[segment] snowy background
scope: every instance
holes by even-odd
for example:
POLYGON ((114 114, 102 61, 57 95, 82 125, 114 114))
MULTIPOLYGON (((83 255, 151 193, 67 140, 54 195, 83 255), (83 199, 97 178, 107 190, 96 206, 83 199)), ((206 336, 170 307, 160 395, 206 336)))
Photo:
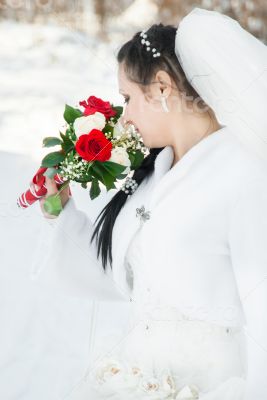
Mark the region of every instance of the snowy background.
MULTIPOLYGON (((61 400, 81 378, 88 367, 88 359, 95 337, 99 339, 104 335, 118 334, 122 326, 122 318, 126 318, 125 306, 118 303, 93 302, 89 300, 64 296, 42 287, 30 279, 31 273, 39 266, 33 264, 35 248, 40 238, 43 221, 38 202, 27 210, 17 210, 16 198, 26 189, 47 150, 42 148, 42 137, 56 135, 63 122, 64 103, 78 105, 79 101, 93 95, 122 105, 122 97, 118 94, 117 79, 116 50, 125 37, 123 26, 129 22, 129 13, 124 14, 124 20, 120 19, 121 28, 114 20, 116 27, 110 34, 109 41, 102 40, 97 33, 98 27, 95 19, 89 11, 86 15, 88 32, 75 29, 63 20, 60 24, 51 21, 31 23, 6 19, 0 20, 0 178, 1 186, 0 209, 0 305, 0 398, 4 400, 61 400)), ((78 207, 94 215, 94 202, 89 205, 89 192, 72 185, 72 192, 78 207)), ((153 14, 148 18, 144 12, 144 23, 149 21, 153 14)), ((138 5, 138 18, 140 24, 140 9, 138 5)), ((138 19, 132 11, 131 17, 138 19)), ((152 12, 148 6, 147 13, 152 12)))
MULTIPOLYGON (((107 20, 102 16, 102 26, 93 10, 93 1, 84 2, 83 14, 77 10, 70 14, 52 14, 50 19, 45 12, 31 22, 27 21, 33 2, 14 1, 0 1, 0 14, 6 15, 0 21, 0 180, 1 184, 0 211, 0 354, 0 399, 5 400, 53 400, 62 399, 82 376, 88 366, 88 358, 94 341, 102 335, 116 333, 127 313, 125 306, 90 301, 85 299, 67 297, 38 286, 30 277, 34 267, 33 256, 43 221, 38 202, 28 210, 17 210, 16 199, 27 187, 47 150, 41 147, 43 137, 56 135, 63 122, 64 103, 76 105, 91 94, 122 105, 122 97, 118 94, 116 52, 121 44, 136 31, 173 14, 152 0, 126 1, 123 7, 107 20), (23 17, 15 18, 20 9, 27 11, 23 17), (97 321, 93 318, 98 308, 97 321)), ((73 194, 78 207, 88 212, 89 194, 83 189, 73 185, 73 194)), ((180 2, 188 12, 185 5, 192 7, 192 2, 180 2)), ((254 19, 249 21, 255 28, 259 27, 254 19)), ((94 214, 94 205, 90 202, 90 213, 94 214)), ((213 3, 206 0, 201 3, 207 6, 213 3)), ((221 6, 227 2, 215 2, 221 6)))

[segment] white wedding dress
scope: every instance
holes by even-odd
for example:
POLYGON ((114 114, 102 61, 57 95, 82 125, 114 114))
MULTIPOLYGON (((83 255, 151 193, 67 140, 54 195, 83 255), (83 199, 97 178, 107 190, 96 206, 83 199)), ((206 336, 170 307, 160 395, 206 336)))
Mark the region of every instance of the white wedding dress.
POLYGON ((132 312, 128 329, 123 338, 119 337, 117 345, 110 346, 110 351, 106 351, 107 343, 105 343, 105 351, 92 362, 83 378, 76 386, 64 399, 69 400, 101 400, 105 399, 116 400, 131 400, 146 399, 161 400, 165 399, 236 400, 243 400, 247 373, 247 360, 245 335, 242 327, 226 327, 205 321, 189 319, 176 308, 157 306, 157 300, 151 296, 148 274, 143 269, 140 241, 142 237, 142 223, 134 236, 128 248, 126 259, 129 283, 133 285, 132 312), (142 270, 138 267, 142 265, 142 270))
MULTIPOLYGON (((226 135, 214 134, 194 147, 179 161, 178 166, 163 182, 168 191, 173 177, 178 186, 176 195, 182 197, 177 218, 177 237, 181 239, 185 230, 185 237, 173 252, 176 266, 184 247, 185 268, 179 265, 174 275, 172 267, 161 263, 165 256, 161 252, 172 248, 165 245, 156 249, 152 265, 146 265, 143 246, 147 245, 146 257, 152 256, 154 240, 160 246, 160 240, 153 234, 153 241, 142 240, 142 223, 133 237, 127 249, 125 260, 128 273, 128 281, 132 283, 132 311, 128 328, 122 338, 118 336, 117 343, 104 341, 102 352, 97 350, 97 357, 91 357, 87 371, 71 392, 65 396, 64 400, 139 400, 143 399, 166 400, 244 400, 248 381, 246 336, 242 325, 230 326, 203 320, 191 319, 179 310, 179 292, 169 297, 168 289, 182 291, 185 304, 198 304, 202 296, 201 289, 209 291, 215 305, 228 304, 227 297, 230 293, 229 305, 233 304, 238 316, 240 309, 231 270, 244 294, 251 291, 249 280, 255 285, 266 275, 266 252, 262 237, 266 237, 266 193, 265 176, 266 166, 259 168, 254 157, 250 157, 250 150, 254 150, 266 159, 267 152, 265 103, 266 97, 266 76, 262 73, 266 64, 266 47, 238 26, 236 21, 216 13, 196 8, 181 22, 177 32, 175 49, 189 80, 200 95, 214 110, 221 121, 231 128, 226 130, 226 135), (231 252, 223 253, 226 240, 226 230, 224 222, 229 220, 228 206, 238 193, 242 193, 238 207, 231 211, 235 215, 231 235, 231 252), (161 282, 161 278, 165 283, 162 299, 172 299, 178 307, 170 307, 155 297, 155 291, 150 287, 153 281, 161 282), (243 151, 232 139, 232 133, 248 146, 248 153, 243 151), (214 274, 213 263, 217 261, 222 268, 220 277, 214 274), (206 247, 202 259, 197 244, 204 234, 202 242, 206 247), (154 264, 163 268, 155 280, 152 275, 154 264), (201 207, 201 216, 191 199, 198 196, 201 207), (186 274, 188 269, 193 273, 194 286, 186 274), (231 101, 236 106, 236 110, 225 108, 218 105, 231 105, 231 101), (203 217, 207 218, 207 230, 202 229, 203 217), (197 285, 199 279, 208 285, 197 285), (244 191, 242 184, 249 183, 244 191), (197 274, 200 267, 203 277, 197 274), (220 153, 217 145, 221 139, 220 153), (216 297, 218 288, 222 292, 216 297), (214 234, 218 240, 212 241, 214 234)), ((72 272, 71 257, 69 262, 61 262, 64 251, 55 252, 57 256, 53 262, 53 250, 50 261, 46 263, 46 275, 51 271, 50 263, 55 267, 57 280, 70 292, 72 286, 91 291, 94 296, 94 281, 87 280, 85 285, 72 283, 73 272, 64 280, 68 263, 72 272)), ((265 354, 252 365, 254 349, 250 353, 250 366, 258 370, 250 380, 250 400, 262 398, 251 394, 253 389, 264 395, 264 376, 265 354)), ((263 338, 266 296, 265 292, 260 294, 255 313, 258 336, 263 338)), ((156 215, 157 225, 151 225, 161 231, 163 241, 167 222, 156 215)), ((150 185, 144 185, 138 202, 145 201, 150 193, 150 185)), ((124 242, 121 238, 125 224, 121 224, 115 241, 116 249, 124 242)), ((127 203, 116 220, 125 218, 127 211, 127 203)), ((82 233, 88 225, 83 221, 78 237, 83 241, 82 233)), ((61 246, 65 246, 66 236, 57 235, 61 246)), ((163 191, 158 190, 157 206, 162 210, 160 202, 163 191)), ((117 283, 124 281, 124 274, 117 273, 117 283)), ((134 210, 134 200, 138 194, 137 190, 129 210, 134 210)), ((81 266, 79 277, 87 276, 81 266)), ((170 230, 166 240, 170 239, 173 228, 170 223, 170 230)), ((166 213, 171 223, 172 209, 166 213)), ((128 223, 134 225, 130 213, 128 223)), ((167 205, 177 206, 168 199, 167 205)), ((208 310, 212 309, 212 299, 208 305, 208 310)), ((249 330, 253 324, 250 314, 249 330)), ((92 275, 99 278, 92 267, 92 275)), ((53 272, 49 282, 53 283, 53 272)))

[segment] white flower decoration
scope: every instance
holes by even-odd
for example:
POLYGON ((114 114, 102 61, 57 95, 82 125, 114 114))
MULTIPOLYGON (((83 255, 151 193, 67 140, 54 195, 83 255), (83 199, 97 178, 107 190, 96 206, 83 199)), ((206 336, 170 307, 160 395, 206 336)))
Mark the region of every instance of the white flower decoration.
POLYGON ((173 382, 172 378, 168 379, 168 375, 164 375, 164 377, 159 378, 152 376, 146 375, 141 378, 137 389, 137 393, 136 398, 140 399, 145 398, 143 399, 159 400, 170 399, 170 395, 174 394, 173 386, 173 382))
POLYGON ((162 389, 165 393, 166 391, 166 395, 173 395, 176 391, 176 387, 175 382, 172 376, 168 371, 166 373, 165 370, 161 376, 161 383, 162 389))
POLYGON ((113 138, 117 138, 116 139, 122 135, 123 133, 123 127, 120 121, 118 120, 116 124, 114 125, 113 130, 113 138))
POLYGON ((105 115, 99 112, 95 112, 94 114, 87 116, 83 116, 75 119, 73 126, 74 128, 75 133, 77 137, 81 136, 83 134, 89 134, 92 129, 96 129, 101 130, 105 127, 106 121, 105 115))
POLYGON ((98 391, 104 395, 120 394, 125 393, 125 394, 130 393, 138 386, 138 383, 142 374, 140 369, 136 367, 130 367, 126 364, 117 359, 106 357, 94 368, 93 376, 92 374, 91 378, 92 384, 98 391))
POLYGON ((168 369, 163 370, 158 376, 150 375, 147 369, 140 367, 140 365, 130 364, 117 358, 109 357, 104 357, 96 366, 90 376, 91 382, 93 387, 106 398, 111 398, 115 400, 119 399, 136 400, 194 400, 199 399, 199 393, 196 385, 185 386, 177 392, 175 381, 172 375, 168 369))
POLYGON ((118 147, 120 146, 117 147, 112 149, 110 159, 107 161, 111 161, 122 165, 126 167, 124 171, 123 172, 124 174, 128 174, 130 171, 131 162, 129 158, 128 154, 125 147, 118 147))

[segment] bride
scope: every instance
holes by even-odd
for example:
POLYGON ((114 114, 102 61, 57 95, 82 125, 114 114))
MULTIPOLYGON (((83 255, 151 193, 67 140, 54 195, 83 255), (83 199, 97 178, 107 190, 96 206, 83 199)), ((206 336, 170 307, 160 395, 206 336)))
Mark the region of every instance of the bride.
MULTIPOLYGON (((123 301, 132 304, 128 329, 123 338, 95 359, 89 360, 88 371, 66 399, 72 400, 99 399, 143 399, 258 400, 266 398, 265 370, 267 365, 263 339, 267 334, 266 291, 264 285, 267 269, 267 162, 266 74, 267 48, 231 18, 214 11, 196 8, 180 22, 178 29, 170 25, 154 24, 147 31, 138 32, 120 48, 117 56, 119 89, 126 102, 122 123, 134 123, 150 152, 130 179, 139 186, 109 192, 112 196, 102 193, 105 205, 94 224, 85 212, 78 210, 67 188, 60 194, 64 209, 55 220, 44 212, 42 199, 40 203, 46 222, 52 225, 53 239, 47 249, 46 259, 38 280, 71 295, 82 294, 96 300, 123 301), (252 346, 256 341, 261 348, 256 358, 252 346)), ((47 178, 48 195, 58 192, 55 183, 47 178)))

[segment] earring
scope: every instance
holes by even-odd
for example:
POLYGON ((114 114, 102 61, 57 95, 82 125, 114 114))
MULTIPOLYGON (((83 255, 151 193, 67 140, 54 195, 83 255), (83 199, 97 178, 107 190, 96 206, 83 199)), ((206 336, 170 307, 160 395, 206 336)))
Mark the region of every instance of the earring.
POLYGON ((161 101, 162 107, 164 111, 165 112, 169 112, 169 109, 167 105, 166 98, 165 96, 161 96, 161 101))

